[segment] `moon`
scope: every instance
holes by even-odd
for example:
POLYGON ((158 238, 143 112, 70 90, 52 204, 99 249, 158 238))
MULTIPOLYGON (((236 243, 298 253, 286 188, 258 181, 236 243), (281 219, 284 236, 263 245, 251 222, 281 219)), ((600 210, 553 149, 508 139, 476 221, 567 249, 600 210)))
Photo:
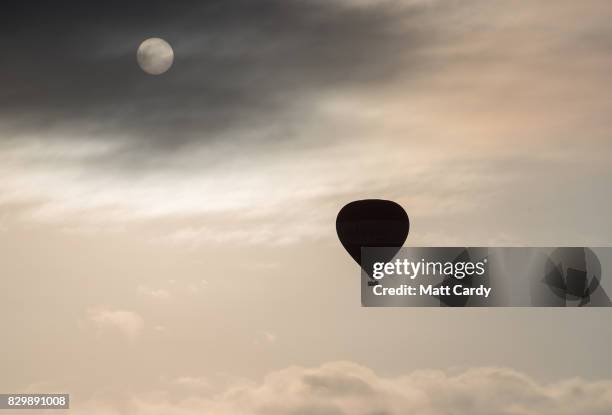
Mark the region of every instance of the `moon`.
POLYGON ((163 39, 159 38, 149 38, 142 42, 138 48, 137 53, 137 62, 141 69, 145 72, 152 75, 159 75, 165 73, 172 66, 174 59, 174 52, 170 44, 163 39))

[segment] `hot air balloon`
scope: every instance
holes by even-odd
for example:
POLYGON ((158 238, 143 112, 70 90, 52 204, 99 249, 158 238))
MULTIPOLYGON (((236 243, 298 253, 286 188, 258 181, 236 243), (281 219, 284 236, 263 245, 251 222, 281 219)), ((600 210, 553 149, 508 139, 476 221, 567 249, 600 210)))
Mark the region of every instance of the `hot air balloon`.
MULTIPOLYGON (((403 245, 408 235, 410 226, 408 215, 400 205, 392 201, 375 199, 369 199, 350 202, 341 209, 336 219, 336 230, 341 243, 354 260, 369 274, 369 272, 362 263, 361 252, 361 247, 383 247, 390 248, 381 253, 386 257, 376 259, 385 262, 390 260, 403 245)), ((376 283, 373 279, 370 283, 376 283)))

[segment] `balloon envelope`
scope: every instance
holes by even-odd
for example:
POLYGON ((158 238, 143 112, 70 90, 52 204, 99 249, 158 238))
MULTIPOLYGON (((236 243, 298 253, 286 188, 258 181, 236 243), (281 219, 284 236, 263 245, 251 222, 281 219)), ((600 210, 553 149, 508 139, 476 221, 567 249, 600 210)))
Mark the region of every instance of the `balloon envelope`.
MULTIPOLYGON (((371 199, 351 202, 343 207, 338 214, 336 222, 336 230, 341 243, 355 261, 361 266, 361 247, 393 247, 398 249, 392 250, 394 256, 403 245, 409 232, 409 219, 407 213, 399 204, 388 200, 371 199)), ((390 260, 393 256, 383 259, 390 260)))

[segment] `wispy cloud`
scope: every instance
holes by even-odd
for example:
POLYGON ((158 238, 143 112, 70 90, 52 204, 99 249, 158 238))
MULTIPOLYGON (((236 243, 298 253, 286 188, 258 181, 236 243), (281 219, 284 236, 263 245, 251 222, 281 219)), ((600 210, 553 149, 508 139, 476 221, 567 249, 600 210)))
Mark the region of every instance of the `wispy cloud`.
POLYGON ((137 313, 133 311, 123 310, 117 310, 105 308, 90 308, 87 312, 89 321, 101 332, 116 332, 124 336, 130 340, 134 340, 140 335, 144 328, 144 319, 137 313))
POLYGON ((260 345, 271 345, 276 343, 277 341, 277 336, 276 334, 269 331, 261 331, 256 334, 255 344, 260 345))
POLYGON ((172 296, 168 290, 161 288, 151 288, 144 285, 139 285, 137 289, 138 293, 143 296, 156 300, 167 300, 172 296))

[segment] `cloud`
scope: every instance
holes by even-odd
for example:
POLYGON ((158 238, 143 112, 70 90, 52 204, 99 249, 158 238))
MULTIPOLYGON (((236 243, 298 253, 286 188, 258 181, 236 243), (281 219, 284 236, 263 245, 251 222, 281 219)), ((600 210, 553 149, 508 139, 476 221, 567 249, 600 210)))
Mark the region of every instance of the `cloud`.
POLYGON ((73 1, 33 8, 15 6, 2 15, 6 23, 0 45, 15 52, 0 76, 0 82, 11 86, 0 97, 0 116, 10 133, 79 131, 78 142, 102 135, 125 145, 121 151, 97 161, 103 165, 131 170, 143 165, 157 164, 152 160, 182 147, 243 135, 254 128, 271 133, 265 141, 290 138, 291 131, 302 124, 318 95, 332 88, 360 87, 375 79, 383 80, 400 70, 401 50, 418 47, 426 36, 418 20, 419 8, 392 6, 386 2, 373 4, 365 9, 352 7, 341 1, 268 0, 231 0, 207 2, 187 1, 177 4, 155 1, 110 2, 85 8, 73 1), (172 43, 176 56, 175 64, 167 74, 154 80, 144 75, 136 65, 135 52, 140 42, 153 32, 172 43), (406 17, 413 16, 414 24, 395 31, 399 13, 406 17), (42 34, 54 48, 43 47, 36 39, 42 34), (30 24, 26 30, 12 25, 15 20, 30 24), (58 13, 64 6, 70 11, 58 13))
POLYGON ((232 0, 213 2, 150 3, 90 10, 77 3, 65 17, 48 5, 21 15, 18 9, 3 28, 10 36, 0 37, 16 53, 0 76, 11 76, 0 100, 0 206, 23 220, 59 224, 63 229, 96 231, 154 224, 151 240, 193 247, 218 244, 283 245, 334 237, 334 216, 347 201, 362 198, 388 198, 401 202, 413 219, 412 242, 435 245, 448 241, 477 244, 498 242, 552 244, 570 240, 606 245, 612 223, 601 223, 610 200, 603 191, 610 180, 609 76, 612 64, 606 45, 611 38, 609 9, 596 0, 579 4, 562 0, 553 7, 538 2, 517 10, 500 1, 372 1, 266 0, 260 1, 232 0), (175 46, 178 64, 162 79, 153 80, 139 72, 133 56, 138 42, 155 28, 175 46), (41 26, 18 28, 15 13, 41 26), (53 49, 35 40, 56 32, 53 49), (57 25, 65 30, 46 30, 57 25))
MULTIPOLYGON (((349 362, 333 362, 314 368, 292 367, 269 374, 263 381, 232 386, 217 394, 195 394, 179 401, 135 397, 122 409, 116 409, 117 414, 129 413, 136 415, 192 415, 206 413, 222 415, 302 415, 400 415, 405 414, 438 415, 606 415, 612 412, 612 381, 592 381, 572 379, 548 383, 539 382, 514 370, 499 368, 476 368, 454 373, 429 370, 417 371, 408 375, 393 377, 380 376, 368 368, 349 362)), ((71 410, 78 414, 95 409, 96 405, 89 403, 71 410)))
POLYGON ((138 294, 148 297, 155 300, 168 300, 171 296, 170 292, 162 288, 150 288, 143 285, 139 285, 137 289, 138 294))
POLYGON ((277 336, 276 334, 269 331, 261 331, 259 332, 258 332, 255 340, 255 344, 258 345, 270 345, 275 344, 277 340, 277 336))
POLYGON ((132 311, 122 310, 115 310, 104 308, 90 308, 87 313, 89 321, 100 331, 114 331, 120 333, 130 340, 134 340, 140 335, 144 328, 144 319, 137 313, 132 311))
POLYGON ((186 376, 182 376, 177 378, 173 379, 171 383, 182 388, 197 390, 208 390, 212 387, 210 382, 207 378, 201 377, 186 376))

